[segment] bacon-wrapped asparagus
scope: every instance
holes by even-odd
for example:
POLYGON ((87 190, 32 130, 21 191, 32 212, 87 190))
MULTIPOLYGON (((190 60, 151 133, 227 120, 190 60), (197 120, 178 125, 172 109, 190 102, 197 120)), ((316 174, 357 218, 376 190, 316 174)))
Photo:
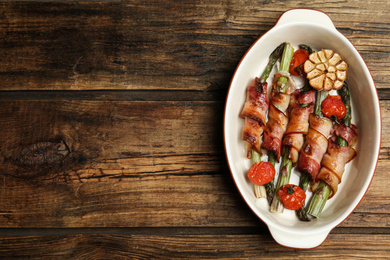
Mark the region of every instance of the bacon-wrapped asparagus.
POLYGON ((327 151, 327 153, 325 154, 321 163, 321 169, 316 179, 316 183, 312 186, 314 191, 321 180, 324 182, 330 187, 331 191, 328 198, 329 199, 335 195, 338 189, 338 186, 341 182, 342 177, 346 163, 352 159, 351 155, 356 153, 351 151, 353 145, 356 144, 357 136, 356 127, 352 126, 351 128, 339 124, 335 124, 333 128, 334 134, 330 139, 327 151), (346 146, 340 143, 341 139, 342 142, 346 141, 346 146))
MULTIPOLYGON (((310 114, 313 110, 315 98, 315 92, 311 88, 309 84, 307 84, 303 89, 295 91, 290 97, 289 112, 289 121, 282 139, 283 151, 283 157, 280 168, 280 172, 276 189, 277 191, 284 185, 288 184, 290 179, 292 166, 294 166, 297 162, 299 153, 304 141, 304 137, 307 133, 309 125, 308 120, 310 114)), ((304 45, 300 45, 290 64, 290 72, 297 76, 301 75, 303 76, 302 72, 296 69, 300 69, 302 65, 308 57, 308 51, 305 47, 309 47, 304 45)), ((284 208, 279 197, 276 193, 273 198, 270 210, 276 212, 282 212, 284 208)))
POLYGON ((290 119, 285 133, 282 142, 284 146, 290 152, 288 157, 292 162, 293 166, 297 163, 298 159, 299 153, 304 143, 304 136, 308 133, 309 125, 309 115, 313 112, 315 100, 315 90, 309 88, 309 91, 303 90, 297 90, 293 95, 297 95, 295 103, 289 114, 290 119))
POLYGON ((308 132, 306 136, 306 140, 301 150, 297 166, 297 168, 301 173, 306 174, 310 174, 311 181, 314 181, 319 171, 322 158, 326 151, 328 144, 328 138, 333 124, 331 120, 322 116, 321 109, 320 110, 322 101, 327 94, 326 92, 321 91, 317 91, 316 109, 315 109, 314 113, 310 114, 309 121, 309 128, 308 132))
MULTIPOLYGON (((264 138, 261 147, 269 151, 269 154, 273 154, 278 162, 281 156, 282 144, 282 139, 283 135, 287 128, 288 120, 287 110, 290 100, 290 95, 285 93, 276 91, 274 86, 271 95, 271 104, 269 109, 268 120, 266 127, 264 131, 264 138)), ((275 79, 282 77, 284 77, 280 74, 276 74, 275 79)), ((276 85, 277 80, 275 80, 273 85, 276 85)))
POLYGON ((339 185, 345 168, 346 163, 353 159, 356 153, 355 151, 355 147, 357 140, 357 130, 355 126, 351 124, 351 112, 350 97, 347 84, 345 82, 343 86, 338 92, 347 109, 346 114, 342 120, 342 124, 336 124, 333 128, 333 135, 330 140, 326 155, 324 157, 321 163, 322 167, 316 179, 316 184, 311 188, 315 191, 307 213, 315 217, 319 217, 325 205, 327 200, 334 196, 337 191, 339 185))
MULTIPOLYGON (((282 43, 272 52, 269 58, 269 61, 265 69, 260 78, 256 77, 252 85, 247 88, 247 98, 240 116, 245 119, 245 124, 243 129, 242 138, 249 143, 249 150, 255 149, 260 154, 261 137, 264 127, 266 123, 266 118, 269 107, 269 101, 267 91, 267 87, 268 83, 266 82, 273 67, 279 57, 281 57, 284 46, 284 43, 282 43)), ((248 152, 248 158, 250 155, 248 152)))
POLYGON ((289 70, 290 61, 291 61, 294 51, 293 47, 288 43, 286 43, 284 49, 279 73, 274 75, 273 84, 271 94, 271 102, 269 110, 268 119, 264 132, 264 136, 263 141, 261 147, 269 151, 269 156, 275 156, 276 161, 279 161, 281 153, 282 145, 282 138, 285 131, 288 123, 288 119, 287 110, 289 105, 290 99, 290 94, 286 93, 288 85, 288 79, 285 75, 289 70))
MULTIPOLYGON (((296 100, 289 114, 290 120, 283 138, 283 145, 284 155, 282 160, 280 174, 276 189, 277 190, 284 185, 288 184, 291 173, 291 169, 297 162, 299 153, 304 142, 304 137, 307 133, 309 128, 309 116, 313 111, 315 99, 315 91, 306 88, 302 90, 294 92, 294 95, 296 100)), ((279 198, 275 193, 270 210, 274 212, 283 212, 283 206, 279 198)))
MULTIPOLYGON (((242 135, 242 139, 248 142, 247 151, 247 157, 252 159, 252 164, 259 162, 261 159, 260 152, 262 140, 261 139, 266 122, 266 118, 269 106, 269 101, 267 91, 267 80, 276 62, 282 55, 285 43, 282 43, 270 54, 268 63, 260 78, 256 78, 251 86, 248 87, 247 92, 247 98, 240 116, 245 119, 242 135)), ((256 197, 266 197, 266 191, 264 186, 255 185, 255 189, 256 197)))
MULTIPOLYGON (((288 78, 283 74, 288 72, 290 63, 294 52, 293 47, 287 42, 284 47, 279 73, 274 76, 271 94, 271 102, 268 115, 268 121, 265 128, 263 142, 261 147, 268 151, 268 159, 274 166, 276 161, 279 161, 281 152, 282 142, 282 138, 287 126, 288 120, 287 111, 290 100, 290 95, 286 93, 288 86, 288 78)), ((269 204, 271 204, 275 191, 273 180, 268 186, 267 193, 267 197, 269 204)))
MULTIPOLYGON (((320 163, 325 152, 326 152, 327 142, 327 138, 330 132, 332 125, 332 121, 326 118, 322 117, 321 108, 321 104, 327 93, 322 91, 321 92, 317 91, 316 97, 315 108, 309 116, 309 129, 307 130, 306 141, 301 147, 297 168, 301 173, 299 186, 305 193, 311 180, 317 175, 320 168, 320 163)), ((301 221, 308 221, 310 220, 305 209, 304 204, 300 209, 296 210, 296 214, 301 221)))
POLYGON ((259 78, 256 77, 253 84, 247 88, 247 98, 240 116, 245 119, 245 123, 243 129, 242 136, 243 140, 247 141, 249 145, 248 154, 248 158, 251 149, 253 149, 260 154, 261 136, 263 132, 263 128, 266 123, 266 117, 269 106, 269 102, 267 94, 267 83, 264 84, 259 82, 259 78))

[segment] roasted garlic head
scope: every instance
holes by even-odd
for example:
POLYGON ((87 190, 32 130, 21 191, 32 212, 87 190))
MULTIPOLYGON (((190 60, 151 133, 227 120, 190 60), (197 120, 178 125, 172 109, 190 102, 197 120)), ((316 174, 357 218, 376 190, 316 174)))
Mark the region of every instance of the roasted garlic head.
POLYGON ((318 90, 324 90, 328 91, 333 89, 337 90, 341 88, 347 76, 348 65, 337 52, 329 49, 326 49, 310 54, 309 58, 304 64, 304 70, 307 74, 307 77, 311 86, 318 90))

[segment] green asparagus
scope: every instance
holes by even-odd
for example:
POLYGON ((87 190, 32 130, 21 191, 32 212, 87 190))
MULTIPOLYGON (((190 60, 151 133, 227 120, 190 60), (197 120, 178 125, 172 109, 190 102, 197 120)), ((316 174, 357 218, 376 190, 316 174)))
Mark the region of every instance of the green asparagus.
MULTIPOLYGON (((286 44, 286 43, 283 42, 270 54, 268 63, 265 69, 259 79, 259 82, 263 84, 266 82, 277 60, 282 56, 284 48, 286 44)), ((269 200, 270 195, 268 194, 273 194, 274 190, 273 184, 274 182, 272 180, 271 182, 265 185, 254 185, 255 192, 255 196, 259 198, 261 197, 265 197, 269 200)), ((261 161, 261 157, 253 148, 251 152, 252 164, 253 164, 261 161)))
MULTIPOLYGON (((322 116, 321 107, 322 102, 326 97, 328 93, 324 91, 316 91, 316 99, 314 111, 314 115, 315 114, 319 116, 322 116)), ((308 173, 301 173, 299 185, 302 189, 306 192, 310 182, 310 174, 308 173)), ((308 221, 310 220, 307 214, 307 212, 304 206, 302 206, 299 210, 295 211, 298 217, 301 221, 308 221)))
MULTIPOLYGON (((278 190, 284 185, 288 184, 290 179, 292 166, 292 162, 289 158, 289 151, 288 147, 284 147, 283 156, 280 168, 280 171, 277 184, 275 190, 276 191, 278 190)), ((270 211, 274 212, 278 212, 282 213, 284 209, 283 205, 280 201, 280 199, 276 192, 275 192, 273 198, 270 209, 270 211)))
POLYGON ((271 53, 269 57, 269 61, 264 71, 259 79, 260 83, 265 83, 269 76, 276 62, 282 55, 284 47, 286 43, 282 43, 271 53))
MULTIPOLYGON (((328 199, 331 192, 331 189, 325 182, 321 181, 313 195, 312 199, 307 212, 311 215, 318 218, 322 211, 328 199)), ((347 109, 346 115, 344 117, 341 121, 344 125, 349 127, 351 124, 351 118, 352 114, 351 113, 350 94, 348 89, 348 85, 345 81, 343 86, 338 92, 341 98, 347 109)), ((348 142, 341 137, 337 136, 337 143, 340 147, 344 146, 348 146, 348 142)))
MULTIPOLYGON (((288 149, 284 148, 284 153, 281 166, 281 170, 278 179, 277 185, 275 189, 274 188, 274 193, 272 199, 270 211, 283 212, 283 206, 278 197, 276 191, 282 186, 288 183, 290 179, 292 164, 291 160, 288 157, 289 153, 288 149)), ((294 53, 293 47, 288 43, 286 43, 283 53, 281 64, 280 71, 288 72, 290 63, 294 53)), ((287 89, 287 84, 288 78, 281 76, 283 77, 279 77, 277 87, 278 87, 277 91, 285 93, 287 89)), ((269 155, 274 156, 273 152, 270 152, 269 155)))

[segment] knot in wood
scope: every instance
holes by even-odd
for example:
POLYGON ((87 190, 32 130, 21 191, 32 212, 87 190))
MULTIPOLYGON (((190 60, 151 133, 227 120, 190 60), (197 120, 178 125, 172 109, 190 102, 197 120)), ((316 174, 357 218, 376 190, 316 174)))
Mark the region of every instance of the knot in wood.
POLYGON ((70 153, 69 149, 66 144, 62 141, 56 143, 54 142, 41 142, 33 144, 22 149, 17 159, 18 159, 19 163, 23 165, 38 165, 49 164, 57 162, 61 160, 66 157, 70 153))

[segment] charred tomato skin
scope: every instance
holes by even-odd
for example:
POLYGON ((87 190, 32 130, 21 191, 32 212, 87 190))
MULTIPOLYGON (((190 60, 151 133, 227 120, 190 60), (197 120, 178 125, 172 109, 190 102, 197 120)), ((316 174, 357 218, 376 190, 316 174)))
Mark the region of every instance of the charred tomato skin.
POLYGON ((346 107, 341 98, 339 95, 328 95, 322 103, 321 106, 321 110, 322 114, 326 117, 330 117, 335 116, 340 120, 345 116, 347 111, 346 107))
POLYGON ((260 162, 253 164, 250 168, 248 172, 248 177, 251 182, 257 185, 263 185, 268 183, 272 181, 275 175, 275 169, 273 165, 269 162, 265 162, 261 161, 260 162))
POLYGON ((288 184, 283 186, 278 190, 278 195, 283 205, 286 209, 295 210, 297 210, 301 208, 304 204, 306 198, 306 194, 305 193, 299 186, 292 184, 288 184))
POLYGON ((289 72, 291 75, 298 76, 304 76, 304 71, 303 67, 304 63, 308 58, 309 60, 309 55, 305 49, 299 49, 295 51, 292 59, 290 63, 289 72))

